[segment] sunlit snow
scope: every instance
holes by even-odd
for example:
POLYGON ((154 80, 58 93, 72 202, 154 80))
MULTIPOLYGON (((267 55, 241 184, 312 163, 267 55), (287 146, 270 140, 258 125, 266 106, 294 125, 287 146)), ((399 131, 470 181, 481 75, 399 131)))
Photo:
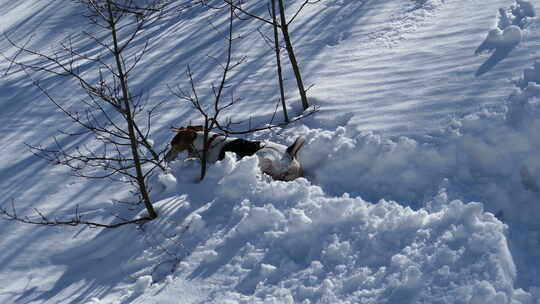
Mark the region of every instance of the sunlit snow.
MULTIPOLYGON (((290 26, 311 102, 320 108, 316 114, 288 126, 247 135, 250 140, 268 140, 288 146, 300 135, 307 141, 298 154, 306 175, 291 182, 276 181, 260 172, 257 156, 236 159, 232 153, 209 167, 205 180, 198 182, 200 163, 183 155, 150 179, 151 195, 159 218, 140 226, 133 225, 112 230, 83 227, 36 227, 0 219, 0 303, 217 303, 221 304, 260 303, 374 303, 485 303, 540 304, 540 56, 539 0, 372 0, 323 0, 307 7, 290 26)), ((74 107, 85 97, 75 81, 38 72, 26 73, 3 58, 0 62, 0 152, 0 205, 10 210, 12 203, 20 214, 35 217, 33 207, 55 218, 71 218, 76 209, 85 219, 107 222, 144 215, 142 207, 122 204, 133 197, 121 183, 71 178, 67 169, 51 165, 30 153, 25 143, 49 145, 60 130, 74 130, 71 124, 31 82, 37 80, 66 105, 74 107)), ((151 138, 158 150, 165 149, 174 134, 169 127, 202 123, 198 113, 174 96, 170 88, 190 86, 186 71, 189 63, 202 100, 210 103, 221 71, 216 61, 226 53, 222 30, 226 28, 228 12, 194 6, 183 13, 173 9, 147 30, 134 43, 140 47, 149 38, 149 50, 130 80, 135 94, 144 94, 150 104, 166 101, 157 113, 151 138)), ((279 98, 273 53, 258 31, 270 35, 272 28, 250 18, 235 21, 237 35, 233 56, 248 58, 231 76, 230 85, 242 100, 223 116, 261 125, 272 119, 279 98)), ((76 1, 0 0, 0 31, 15 41, 46 53, 69 34, 83 50, 96 53, 100 46, 76 36, 89 26, 76 1)), ((301 113, 293 74, 285 64, 287 100, 291 117, 301 113)), ((92 143, 88 137, 58 137, 67 148, 92 143)), ((0 53, 11 58, 19 55, 6 39, 0 40, 0 53)), ((247 1, 246 8, 264 15, 268 9, 257 1, 247 1)), ((292 11, 304 1, 290 1, 292 11)), ((90 78, 99 74, 84 66, 90 78)), ((274 119, 283 119, 279 110, 274 119)))

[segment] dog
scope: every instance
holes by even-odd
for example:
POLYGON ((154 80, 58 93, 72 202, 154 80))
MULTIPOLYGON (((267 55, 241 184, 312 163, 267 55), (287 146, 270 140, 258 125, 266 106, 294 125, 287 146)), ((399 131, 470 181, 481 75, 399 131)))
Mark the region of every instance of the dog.
MULTIPOLYGON (((298 137, 292 145, 288 147, 283 145, 267 141, 249 141, 244 139, 229 137, 219 133, 209 132, 207 146, 208 146, 207 157, 207 162, 212 163, 224 159, 226 152, 233 152, 239 158, 255 155, 259 158, 259 166, 262 172, 267 174, 276 180, 290 181, 303 176, 303 170, 297 156, 298 152, 305 142, 302 136, 298 137)), ((170 142, 171 147, 165 156, 165 160, 168 162, 175 160, 180 152, 187 151, 189 158, 195 158, 202 159, 204 148, 204 130, 203 126, 188 126, 171 129, 177 133, 170 142)))

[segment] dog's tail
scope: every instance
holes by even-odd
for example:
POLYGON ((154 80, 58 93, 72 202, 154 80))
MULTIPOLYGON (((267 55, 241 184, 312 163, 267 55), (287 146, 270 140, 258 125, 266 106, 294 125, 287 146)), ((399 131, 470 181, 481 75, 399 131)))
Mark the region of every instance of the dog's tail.
POLYGON ((305 140, 303 136, 299 136, 292 145, 287 148, 287 152, 291 157, 292 158, 296 158, 298 151, 301 149, 305 142, 305 140))

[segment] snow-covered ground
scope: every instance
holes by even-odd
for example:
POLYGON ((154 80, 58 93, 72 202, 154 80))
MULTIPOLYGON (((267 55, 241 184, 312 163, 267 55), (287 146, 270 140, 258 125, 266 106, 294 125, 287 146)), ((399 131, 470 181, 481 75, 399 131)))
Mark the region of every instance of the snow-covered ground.
MULTIPOLYGON (((209 168, 207 179, 197 184, 198 162, 178 160, 170 164, 170 173, 154 177, 152 196, 160 217, 142 227, 131 226, 112 230, 31 226, 1 220, 0 234, 0 303, 457 303, 540 303, 540 154, 540 36, 539 1, 401 0, 324 0, 308 7, 291 25, 293 37, 311 101, 320 107, 316 114, 284 129, 254 133, 249 137, 291 144, 299 134, 307 139, 299 155, 307 176, 291 182, 273 181, 260 173, 255 156, 237 160, 231 155, 209 168)), ((63 115, 32 85, 26 74, 2 59, 0 85, 0 204, 5 207, 15 203, 20 213, 31 215, 33 206, 57 217, 69 217, 78 209, 85 218, 113 222, 115 213, 133 217, 143 210, 127 210, 113 200, 129 198, 129 192, 120 185, 99 180, 81 180, 70 177, 66 169, 49 165, 29 152, 25 144, 47 144, 58 131, 71 128, 63 115)), ((144 33, 137 45, 150 38, 150 50, 132 80, 132 90, 145 93, 152 102, 169 101, 161 109, 151 138, 162 149, 172 139, 169 127, 201 122, 196 112, 175 99, 168 87, 189 85, 184 71, 189 63, 201 90, 201 100, 211 100, 210 84, 221 71, 209 56, 221 57, 225 42, 213 26, 224 28, 227 13, 195 7, 181 14, 171 13, 144 33)), ((242 39, 235 41, 235 56, 247 56, 246 62, 238 67, 231 81, 242 102, 226 115, 236 119, 252 116, 254 123, 264 122, 272 115, 278 95, 273 54, 257 31, 262 23, 250 19, 237 22, 242 39)), ((88 25, 73 1, 0 0, 0 30, 14 40, 45 52, 69 34, 80 33, 88 25)), ((66 78, 35 75, 55 96, 75 105, 82 94, 66 78)), ((292 112, 299 113, 294 78, 287 69, 287 93, 292 112)), ((0 53, 15 57, 17 51, 4 39, 0 40, 0 53)), ((62 138, 62 144, 75 146, 88 141, 87 137, 62 138)), ((256 1, 248 1, 248 9, 262 14, 267 9, 256 1)), ((77 42, 90 53, 98 47, 87 41, 77 42)), ((263 25, 260 31, 271 34, 271 28, 263 25)))

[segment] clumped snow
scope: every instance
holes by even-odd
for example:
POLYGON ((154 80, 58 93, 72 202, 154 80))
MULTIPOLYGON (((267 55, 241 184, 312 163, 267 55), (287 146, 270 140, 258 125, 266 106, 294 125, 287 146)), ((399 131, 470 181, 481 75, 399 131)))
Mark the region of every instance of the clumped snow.
POLYGON ((482 44, 477 49, 474 53, 479 54, 486 51, 498 50, 503 52, 507 52, 518 45, 521 41, 523 35, 522 30, 528 26, 530 18, 535 16, 535 11, 533 5, 529 1, 517 0, 515 5, 511 5, 508 9, 502 8, 499 9, 499 14, 496 28, 489 31, 487 36, 482 44))
POLYGON ((487 51, 513 48, 521 42, 522 38, 522 33, 520 27, 513 25, 509 25, 511 26, 506 27, 503 31, 498 28, 494 29, 490 31, 482 44, 478 48, 475 52, 477 54, 487 51))
MULTIPOLYGON (((529 279, 537 275, 536 270, 528 268, 540 253, 540 244, 523 241, 538 239, 540 208, 535 202, 538 187, 536 179, 540 174, 536 127, 539 123, 536 84, 531 83, 524 89, 517 87, 506 103, 495 109, 486 109, 451 122, 447 129, 423 143, 407 137, 390 140, 369 132, 350 138, 345 128, 339 127, 334 131, 313 130, 306 127, 299 127, 282 133, 302 134, 308 142, 299 155, 310 181, 302 179, 289 183, 272 181, 257 170, 257 158, 247 158, 235 162, 231 155, 211 168, 212 180, 196 186, 214 190, 222 200, 213 201, 206 209, 218 208, 231 209, 230 218, 210 244, 211 248, 221 248, 223 256, 232 248, 239 250, 231 260, 220 260, 220 268, 210 263, 208 267, 214 276, 231 280, 228 284, 238 292, 227 297, 238 297, 238 302, 269 301, 299 303, 303 301, 340 303, 364 301, 370 303, 391 302, 400 298, 416 301, 443 302, 448 299, 463 298, 467 304, 488 300, 506 304, 516 293, 533 300, 536 288, 530 285, 532 294, 513 289, 516 278, 516 269, 508 245, 530 252, 528 257, 517 257, 518 264, 529 279), (357 195, 369 197, 372 202, 387 197, 407 204, 409 208, 383 199, 376 204, 368 203, 357 195), (448 197, 466 197, 478 199, 485 203, 465 203, 448 197), (273 280, 265 274, 264 264, 274 265, 273 280), (242 280, 231 279, 238 273, 248 276, 242 280), (492 213, 484 213, 485 207, 492 213)), ((179 178, 178 190, 190 197, 191 186, 184 186, 195 179, 198 171, 192 162, 173 164, 175 176, 179 178)), ((194 272, 206 273, 199 264, 194 272)), ((226 212, 220 212, 221 217, 227 217, 226 212)))
MULTIPOLYGON (((233 303, 360 303, 379 303, 387 301, 443 301, 449 297, 471 300, 480 290, 486 294, 484 299, 501 300, 512 298, 516 270, 506 241, 507 227, 492 214, 485 213, 481 203, 465 204, 458 200, 449 200, 446 188, 441 188, 438 194, 422 208, 416 211, 392 201, 382 200, 374 204, 348 194, 332 197, 303 178, 288 183, 271 180, 258 171, 256 157, 237 161, 229 154, 226 159, 209 169, 212 177, 199 184, 190 184, 191 175, 196 176, 197 170, 189 164, 179 167, 172 173, 186 179, 178 183, 178 189, 196 202, 202 189, 207 189, 205 195, 216 198, 202 208, 193 205, 190 209, 209 224, 203 230, 187 231, 177 237, 184 247, 175 250, 196 250, 180 265, 178 281, 211 279, 222 288, 205 301, 212 302, 227 298, 233 303), (235 192, 227 189, 235 184, 235 192)), ((160 202, 160 209, 174 209, 175 199, 160 202)), ((159 222, 150 223, 151 229, 161 230, 159 222)), ((191 225, 192 219, 188 215, 181 225, 191 225)), ((177 208, 179 213, 190 212, 177 208)), ((166 216, 177 218, 175 213, 166 216)))

